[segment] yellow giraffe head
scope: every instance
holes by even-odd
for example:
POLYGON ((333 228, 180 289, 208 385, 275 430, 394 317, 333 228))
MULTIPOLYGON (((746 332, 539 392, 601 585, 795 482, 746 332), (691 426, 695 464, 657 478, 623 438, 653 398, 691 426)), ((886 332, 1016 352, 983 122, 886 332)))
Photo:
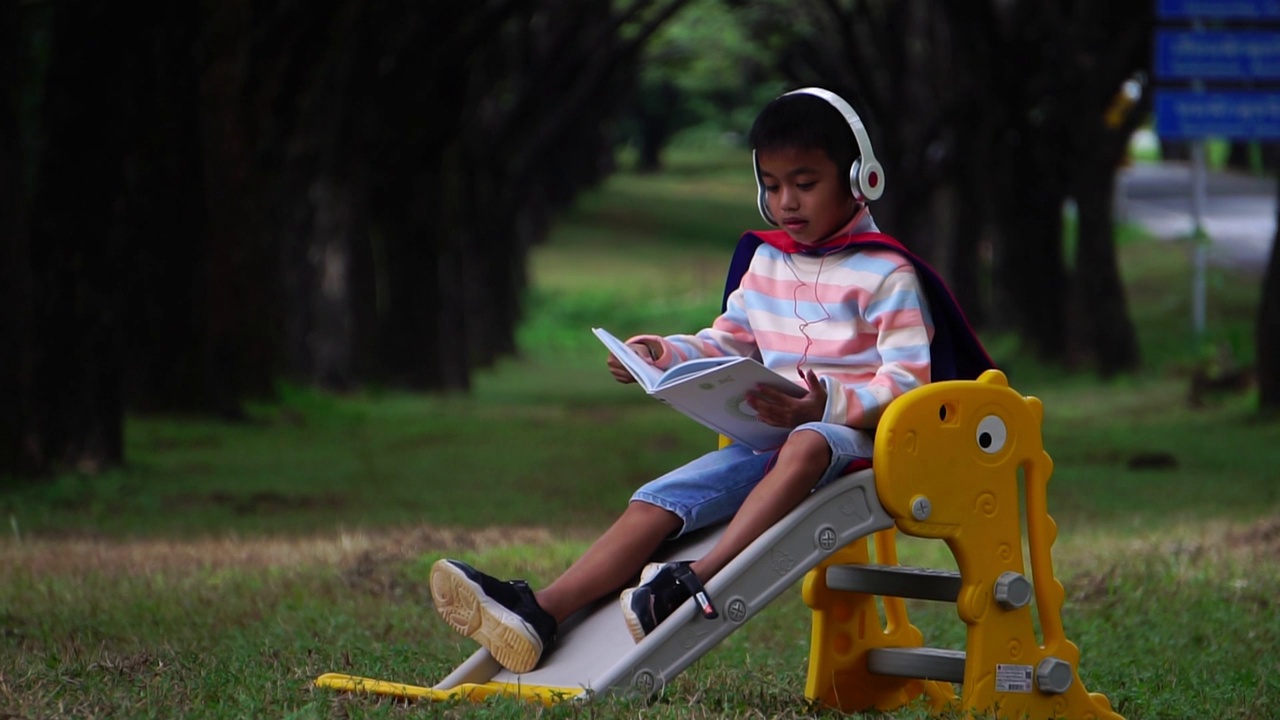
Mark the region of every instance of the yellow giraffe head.
POLYGON ((922 537, 951 538, 958 534, 962 525, 980 516, 1018 518, 1017 470, 1021 466, 1038 469, 1037 476, 1046 479, 1052 465, 1044 451, 1041 433, 1043 406, 1037 398, 1023 396, 1010 388, 1004 373, 990 369, 975 381, 944 381, 926 385, 901 396, 887 407, 877 430, 873 464, 880 501, 905 532, 922 537))

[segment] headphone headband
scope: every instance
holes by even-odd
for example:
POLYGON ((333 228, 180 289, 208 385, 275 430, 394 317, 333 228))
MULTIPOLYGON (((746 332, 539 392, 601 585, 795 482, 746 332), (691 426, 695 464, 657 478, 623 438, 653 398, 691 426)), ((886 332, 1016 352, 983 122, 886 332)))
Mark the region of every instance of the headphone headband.
MULTIPOLYGON (((853 163, 849 171, 850 188, 856 200, 866 202, 877 200, 884 193, 884 173, 882 167, 875 157, 870 140, 863 123, 854 109, 840 96, 826 89, 817 87, 807 87, 788 92, 779 97, 801 94, 812 95, 825 101, 841 114, 854 136, 860 155, 853 163)), ((753 149, 753 162, 758 190, 758 207, 764 220, 774 226, 778 224, 768 209, 765 189, 760 177, 758 161, 753 149)))

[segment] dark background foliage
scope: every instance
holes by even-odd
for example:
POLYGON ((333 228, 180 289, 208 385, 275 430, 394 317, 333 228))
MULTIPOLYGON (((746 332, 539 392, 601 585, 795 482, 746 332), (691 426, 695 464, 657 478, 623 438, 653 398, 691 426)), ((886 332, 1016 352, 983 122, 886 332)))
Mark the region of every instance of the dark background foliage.
MULTIPOLYGON (((244 400, 270 396, 280 379, 337 390, 373 383, 426 391, 468 388, 472 372, 512 353, 526 288, 527 252, 543 238, 552 216, 612 171, 620 145, 636 146, 641 170, 660 168, 662 147, 682 127, 716 122, 739 131, 759 102, 791 86, 821 84, 846 95, 864 115, 893 189, 876 208, 881 224, 941 268, 972 317, 985 327, 1016 332, 1043 359, 1109 376, 1137 369, 1140 359, 1116 260, 1111 208, 1114 174, 1133 130, 1147 118, 1149 92, 1132 105, 1117 104, 1122 83, 1147 76, 1154 23, 1151 3, 1043 0, 724 2, 709 0, 482 0, 466 3, 246 0, 179 4, 52 0, 0 3, 0 472, 12 476, 119 465, 126 412, 183 411, 239 418, 244 400), (1070 198, 1079 210, 1075 243, 1064 242, 1062 206, 1070 198), (712 37, 718 64, 698 60, 712 37)), ((1273 255, 1257 327, 1262 405, 1280 406, 1277 372, 1277 262, 1273 255)))

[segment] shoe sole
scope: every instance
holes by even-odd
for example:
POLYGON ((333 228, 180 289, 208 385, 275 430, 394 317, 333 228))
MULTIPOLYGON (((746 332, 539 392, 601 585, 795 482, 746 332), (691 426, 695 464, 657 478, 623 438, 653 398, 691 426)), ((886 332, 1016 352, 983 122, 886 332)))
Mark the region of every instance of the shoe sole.
POLYGON ((643 628, 639 616, 631 609, 631 597, 638 589, 638 587, 625 590, 621 593, 619 600, 623 616, 629 632, 636 643, 640 643, 647 635, 643 628))
POLYGON ((429 582, 432 597, 437 611, 443 620, 457 632, 476 641, 489 652, 500 665, 513 673, 527 673, 535 667, 542 654, 543 646, 536 632, 520 617, 503 606, 488 598, 477 583, 468 578, 464 572, 445 560, 440 560, 433 565, 429 582))

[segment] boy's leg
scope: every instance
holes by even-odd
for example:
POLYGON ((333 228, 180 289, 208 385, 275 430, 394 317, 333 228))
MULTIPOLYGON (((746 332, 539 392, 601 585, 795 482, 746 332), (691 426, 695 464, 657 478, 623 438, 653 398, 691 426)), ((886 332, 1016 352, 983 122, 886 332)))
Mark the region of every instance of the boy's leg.
POLYGON ((510 671, 525 672, 533 668, 554 639, 558 623, 603 596, 619 589, 636 576, 663 541, 682 528, 697 528, 730 516, 761 476, 768 457, 736 445, 710 453, 640 488, 624 513, 568 571, 541 592, 535 593, 522 581, 500 581, 456 560, 441 559, 433 566, 430 583, 437 611, 455 630, 480 642, 510 671))
POLYGON ((538 602, 559 621, 604 596, 619 590, 635 578, 664 541, 683 529, 702 527, 707 518, 700 516, 700 512, 709 512, 714 524, 741 505, 742 499, 759 480, 768 459, 768 455, 758 455, 739 444, 707 454, 670 472, 637 490, 625 513, 566 572, 537 594, 538 602))
POLYGON ((705 581, 712 577, 766 530, 787 514, 809 495, 826 472, 831 462, 832 452, 826 438, 818 432, 802 430, 791 434, 780 450, 776 463, 747 497, 711 550, 700 559, 692 562, 692 569, 698 578, 705 581))
POLYGON ((642 501, 632 501, 624 512, 607 531, 596 540, 588 550, 551 584, 536 593, 537 602, 560 623, 570 615, 600 598, 617 591, 634 578, 664 540, 681 528, 682 520, 670 511, 642 501))
MULTIPOLYGON (((792 433, 779 451, 775 464, 741 499, 724 532, 708 553, 696 561, 665 563, 646 575, 639 586, 623 592, 620 599, 624 618, 633 637, 638 642, 651 632, 688 598, 695 597, 707 617, 715 617, 716 610, 703 585, 759 536, 794 508, 824 479, 833 473, 833 451, 829 439, 821 432, 801 428, 792 433)), ((841 442, 840 461, 846 462, 848 448, 841 442)), ((852 435, 855 431, 844 429, 842 433, 852 435)))

